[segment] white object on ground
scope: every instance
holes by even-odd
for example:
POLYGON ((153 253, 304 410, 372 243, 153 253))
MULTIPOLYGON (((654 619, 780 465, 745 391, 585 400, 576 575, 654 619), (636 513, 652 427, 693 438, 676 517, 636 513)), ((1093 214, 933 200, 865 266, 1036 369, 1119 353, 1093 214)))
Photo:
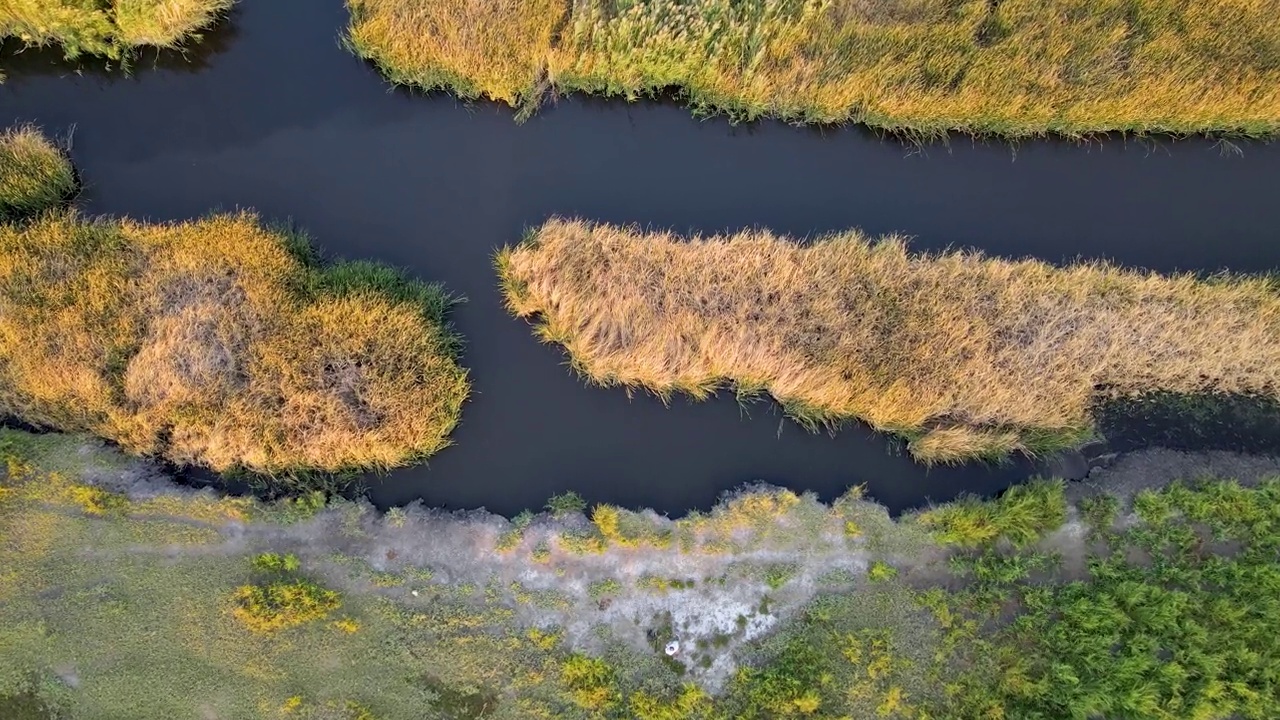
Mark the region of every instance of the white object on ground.
POLYGON ((680 646, 678 640, 672 640, 665 646, 664 651, 667 656, 675 656, 679 652, 680 646))

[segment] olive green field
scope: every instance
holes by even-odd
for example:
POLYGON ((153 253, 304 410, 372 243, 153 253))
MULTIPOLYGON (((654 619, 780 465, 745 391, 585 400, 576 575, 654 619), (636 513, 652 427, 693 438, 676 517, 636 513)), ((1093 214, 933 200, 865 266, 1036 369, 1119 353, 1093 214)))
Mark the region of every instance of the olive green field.
POLYGON ((416 506, 380 514, 366 504, 312 497, 269 503, 177 488, 156 469, 85 437, 0 431, 0 715, 8 720, 127 717, 133 720, 311 718, 346 720, 600 718, 636 720, 1089 718, 1267 720, 1280 708, 1280 560, 1280 466, 1224 455, 1206 464, 1189 455, 1134 456, 1087 488, 1034 480, 992 501, 964 500, 893 518, 854 489, 832 505, 767 486, 742 490, 710 511, 675 520, 610 506, 587 507, 572 494, 551 499, 546 510, 507 519, 481 513, 449 514, 416 506), (1217 469, 1248 473, 1243 484, 1200 475, 1217 469), (1170 465, 1200 478, 1169 482, 1170 465), (675 658, 662 651, 672 637, 682 642, 675 658))

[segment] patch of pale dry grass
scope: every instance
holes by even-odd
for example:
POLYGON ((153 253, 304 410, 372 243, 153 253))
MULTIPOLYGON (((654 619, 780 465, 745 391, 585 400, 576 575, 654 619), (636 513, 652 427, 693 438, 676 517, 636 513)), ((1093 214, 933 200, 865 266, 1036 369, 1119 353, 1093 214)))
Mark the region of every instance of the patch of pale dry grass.
POLYGON ((396 82, 451 88, 468 97, 483 95, 532 108, 544 84, 562 92, 582 91, 635 98, 675 88, 699 112, 725 112, 744 120, 767 115, 807 122, 860 122, 910 133, 937 134, 951 130, 1019 136, 1052 132, 1070 135, 1111 130, 1275 134, 1280 121, 1280 0, 872 0, 483 0, 347 0, 353 14, 350 35, 357 53, 373 60, 396 82))
POLYGON ((233 5, 236 0, 3 0, 0 4, 0 38, 15 37, 30 46, 61 45, 69 58, 90 54, 118 58, 130 50, 142 46, 178 48, 188 39, 195 38, 233 5))
POLYGON ((445 447, 469 388, 465 372, 455 362, 455 340, 442 317, 450 302, 438 288, 416 285, 383 268, 356 264, 324 269, 311 264, 291 247, 297 241, 261 227, 254 215, 224 215, 193 222, 159 225, 109 219, 89 220, 72 213, 48 216, 26 226, 0 228, 0 411, 36 424, 99 434, 133 451, 223 469, 238 467, 273 473, 305 469, 334 470, 401 465, 445 447))
POLYGON ((643 387, 664 395, 679 391, 703 398, 727 382, 746 392, 767 391, 802 422, 821 423, 856 417, 877 428, 908 436, 913 454, 926 461, 948 461, 1020 451, 1037 452, 1077 442, 1091 432, 1090 406, 1100 395, 1132 395, 1152 391, 1280 394, 1280 298, 1265 281, 1241 278, 1206 280, 1129 271, 1097 262, 1058 268, 1036 260, 1002 260, 968 252, 911 255, 901 237, 870 240, 854 230, 803 244, 762 231, 694 239, 572 220, 552 219, 519 248, 505 250, 497 259, 511 310, 522 317, 535 318, 541 337, 565 345, 577 368, 600 384, 643 387))

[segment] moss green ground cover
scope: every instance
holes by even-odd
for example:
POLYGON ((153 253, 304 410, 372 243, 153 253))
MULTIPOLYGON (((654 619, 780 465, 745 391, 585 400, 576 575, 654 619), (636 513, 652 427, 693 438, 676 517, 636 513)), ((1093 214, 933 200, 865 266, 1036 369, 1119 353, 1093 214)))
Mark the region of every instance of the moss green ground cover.
POLYGON ((292 501, 274 505, 176 491, 140 464, 75 437, 1 433, 6 469, 0 494, 0 714, 5 717, 254 718, 901 718, 1271 718, 1279 706, 1280 646, 1273 629, 1280 620, 1280 481, 1176 483, 1120 497, 1085 493, 1069 504, 1061 483, 1038 483, 992 504, 970 503, 891 520, 855 493, 830 506, 773 489, 739 495, 712 513, 675 521, 613 508, 538 514, 516 521, 399 510, 379 516, 362 506, 292 501), (753 607, 719 630, 707 618, 746 597, 753 607), (666 658, 659 648, 674 635, 686 644, 676 659, 666 658), (633 628, 625 618, 639 608, 650 612, 633 628), (653 565, 631 565, 652 554, 653 565))

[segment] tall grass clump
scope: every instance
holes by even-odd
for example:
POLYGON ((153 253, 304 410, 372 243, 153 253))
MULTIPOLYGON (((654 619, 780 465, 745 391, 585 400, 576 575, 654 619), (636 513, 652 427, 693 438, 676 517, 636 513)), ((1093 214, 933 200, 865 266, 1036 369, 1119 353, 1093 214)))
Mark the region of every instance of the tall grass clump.
POLYGON ((443 88, 469 99, 484 97, 514 105, 534 100, 551 45, 553 32, 568 10, 561 0, 346 0, 351 13, 347 42, 356 54, 374 62, 393 82, 430 89, 443 88))
POLYGON ((23 125, 0 132, 0 221, 12 221, 61 204, 75 193, 77 184, 74 171, 63 150, 52 143, 36 127, 23 125))
POLYGON ((0 39, 13 36, 29 46, 60 45, 69 60, 85 54, 119 59, 132 50, 144 46, 173 49, 181 47, 185 40, 199 38, 199 34, 234 4, 235 0, 5 0, 0 6, 0 39))
POLYGON ((223 470, 241 468, 272 474, 390 467, 404 464, 444 448, 469 389, 465 372, 456 362, 457 341, 444 320, 450 301, 439 288, 415 283, 386 268, 360 263, 324 267, 300 251, 306 240, 262 227, 251 214, 223 215, 184 223, 146 224, 126 219, 92 219, 64 213, 44 216, 24 226, 0 226, 0 412, 40 426, 97 433, 132 451, 223 470))
POLYGON ((729 382, 741 393, 768 392, 798 419, 812 427, 856 417, 879 429, 903 435, 917 459, 944 462, 1022 451, 1036 454, 1076 444, 1092 433, 1091 407, 1099 395, 1124 396, 1153 391, 1255 393, 1273 396, 1280 392, 1280 299, 1265 280, 1155 275, 1093 262, 1058 268, 1036 260, 1003 260, 974 253, 912 254, 898 236, 873 241, 853 230, 801 244, 762 230, 695 239, 555 218, 533 233, 525 244, 499 253, 498 264, 509 307, 516 315, 535 319, 540 337, 566 346, 576 368, 600 384, 647 388, 663 396, 680 391, 702 398, 729 382))
POLYGON ((469 96, 483 94, 510 102, 529 98, 541 73, 557 92, 582 91, 635 98, 673 89, 700 112, 726 112, 739 119, 773 116, 804 122, 859 122, 903 132, 931 135, 953 130, 1021 136, 1052 132, 1070 135, 1106 131, 1221 132, 1261 136, 1280 130, 1280 26, 1274 1, 1074 0, 889 0, 536 0, 525 4, 506 0, 347 0, 352 10, 351 38, 359 54, 374 59, 393 80, 431 87, 450 86, 469 96))
POLYGON ((1061 527, 1066 522, 1067 508, 1064 483, 1060 480, 1037 480, 1026 484, 1011 487, 996 500, 986 501, 972 497, 964 498, 921 513, 919 520, 922 525, 930 529, 942 544, 974 547, 986 545, 1003 538, 1019 548, 1032 544, 1045 534, 1061 527))

